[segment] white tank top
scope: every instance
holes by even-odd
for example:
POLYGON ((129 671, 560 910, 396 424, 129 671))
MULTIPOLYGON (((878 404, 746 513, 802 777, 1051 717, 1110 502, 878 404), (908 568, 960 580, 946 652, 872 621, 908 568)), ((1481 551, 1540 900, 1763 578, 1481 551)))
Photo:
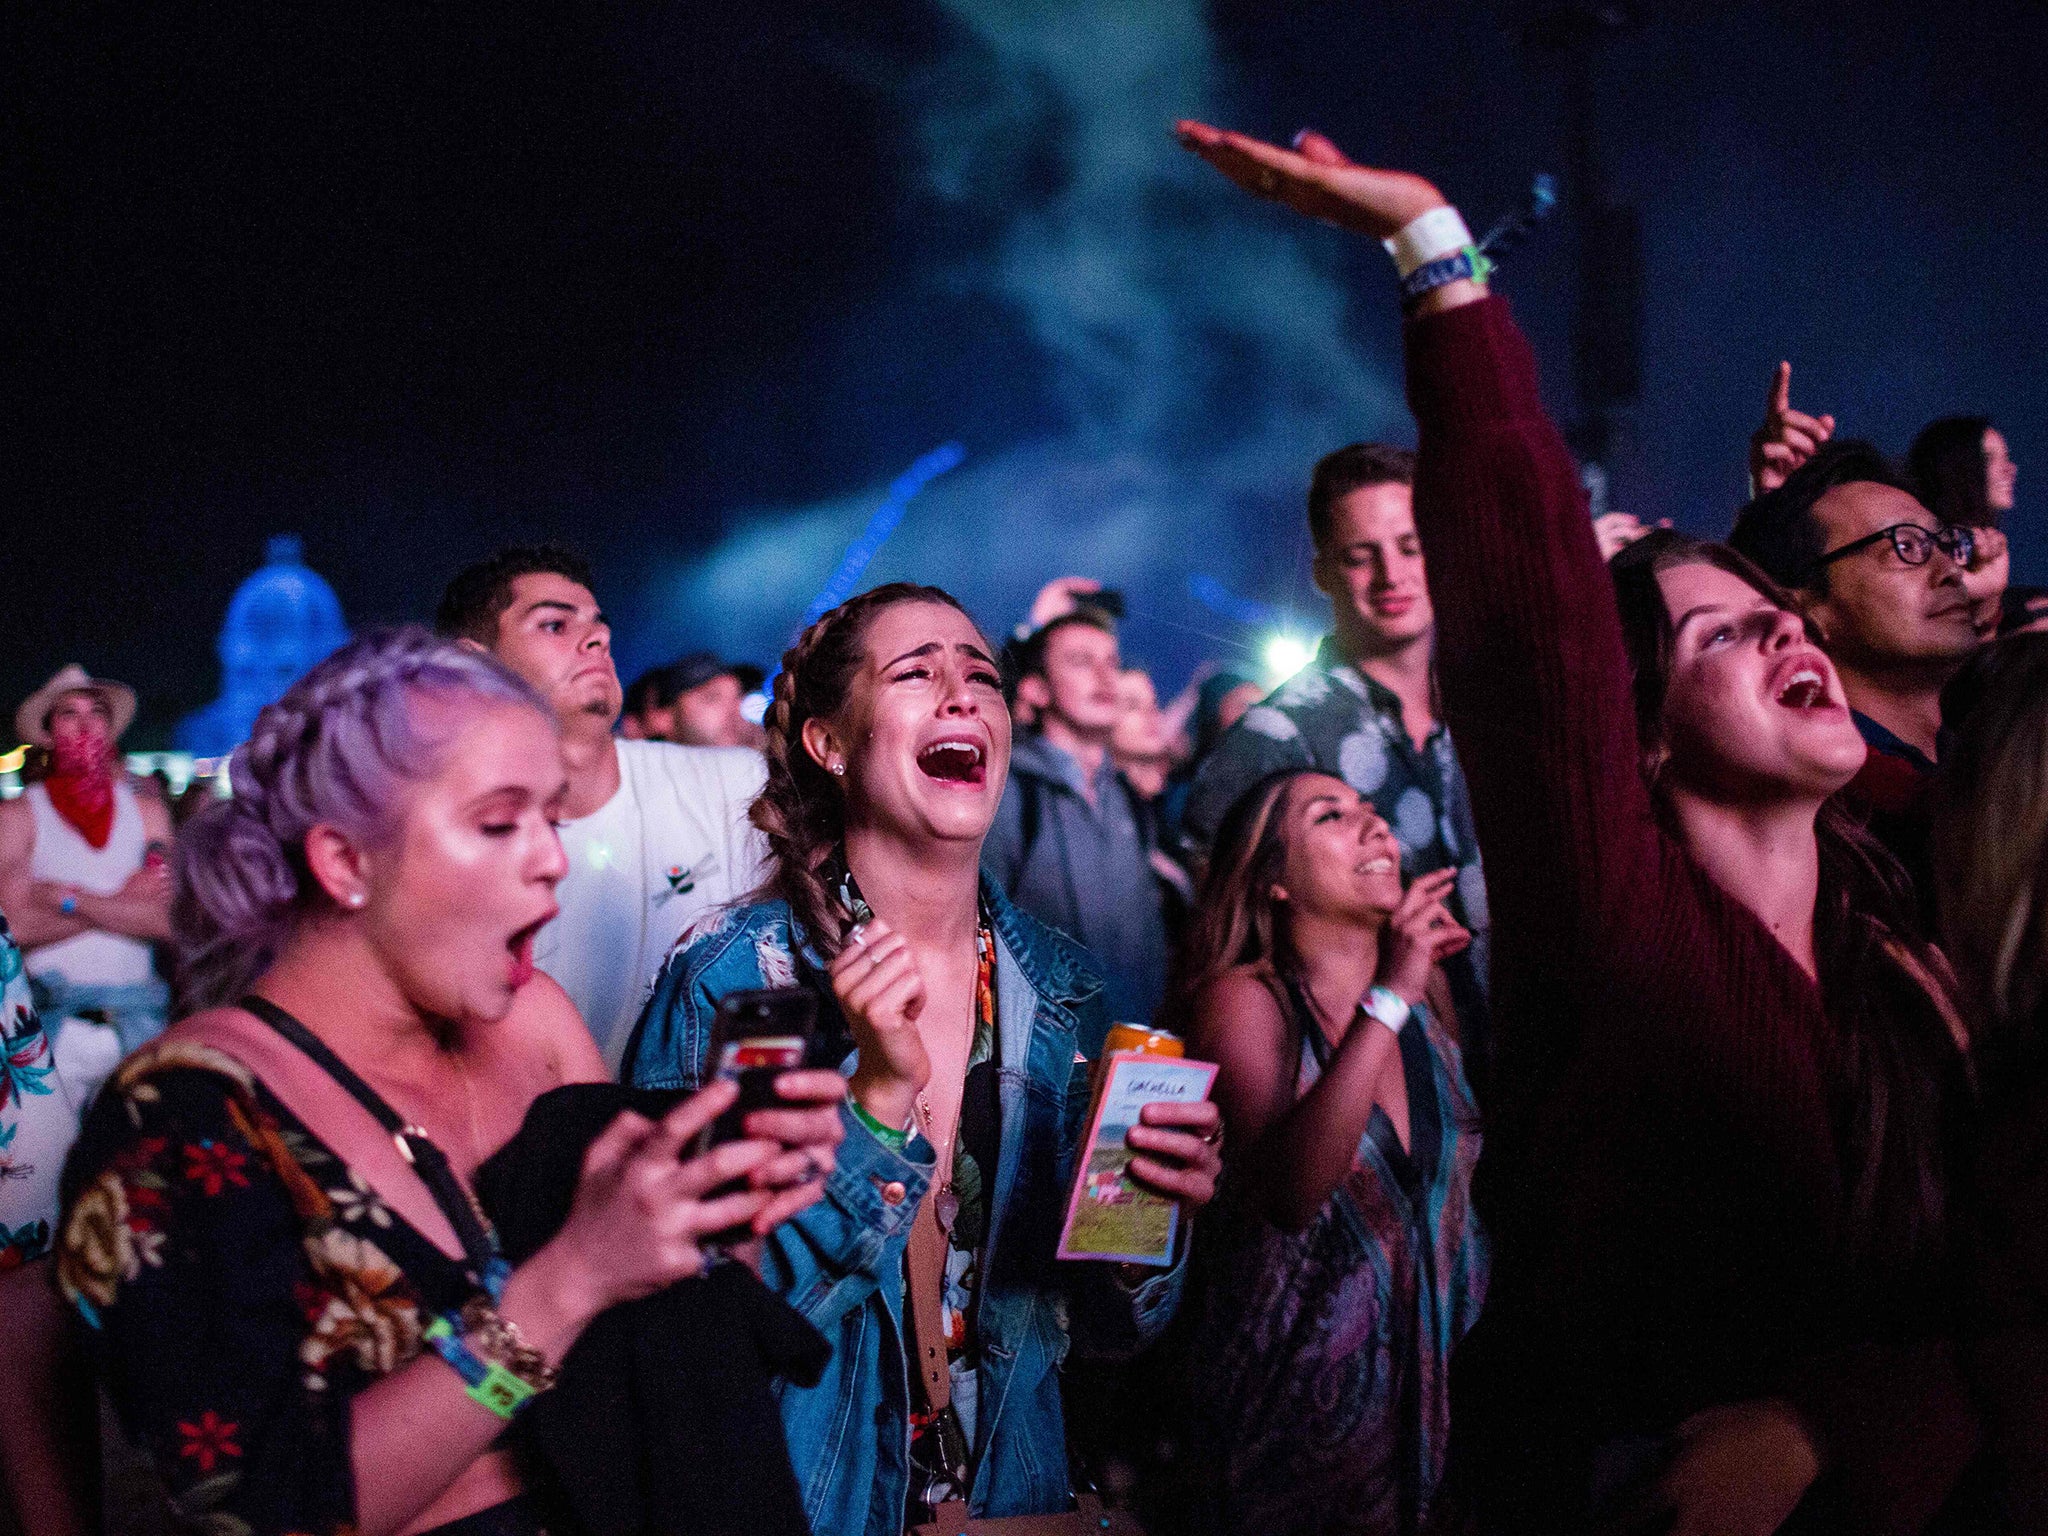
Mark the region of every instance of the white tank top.
MULTIPOLYGON (((32 808, 36 831, 30 872, 35 879, 71 885, 96 894, 116 893, 142 865, 148 840, 136 795, 127 783, 116 780, 114 822, 105 848, 95 848, 55 810, 42 783, 29 787, 25 796, 32 808)), ((150 946, 137 939, 92 930, 25 955, 26 970, 36 976, 59 974, 74 984, 119 986, 145 983, 153 977, 150 946)))

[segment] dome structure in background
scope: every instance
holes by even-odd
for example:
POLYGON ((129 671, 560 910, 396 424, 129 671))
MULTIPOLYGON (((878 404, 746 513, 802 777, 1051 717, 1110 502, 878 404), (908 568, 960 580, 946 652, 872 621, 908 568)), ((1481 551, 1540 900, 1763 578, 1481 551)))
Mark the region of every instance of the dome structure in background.
POLYGON ((180 721, 175 734, 176 746, 201 758, 225 756, 246 739, 261 708, 278 699, 295 680, 350 639, 338 599, 327 581, 303 563, 303 544, 297 535, 277 535, 268 540, 266 564, 242 583, 231 599, 216 645, 223 676, 221 697, 180 721))

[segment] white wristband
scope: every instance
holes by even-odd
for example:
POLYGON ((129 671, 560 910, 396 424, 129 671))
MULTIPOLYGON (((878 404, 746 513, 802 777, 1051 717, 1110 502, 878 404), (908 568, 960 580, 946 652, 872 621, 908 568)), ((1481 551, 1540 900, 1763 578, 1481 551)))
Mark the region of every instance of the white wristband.
POLYGON ((1360 1011, 1384 1025, 1397 1037, 1412 1016, 1412 1007, 1406 1000, 1389 988, 1375 984, 1360 1005, 1360 1011))
POLYGON ((1392 237, 1382 242, 1403 278, 1430 262, 1455 254, 1473 243, 1469 229, 1456 207, 1445 205, 1428 210, 1415 218, 1392 237))

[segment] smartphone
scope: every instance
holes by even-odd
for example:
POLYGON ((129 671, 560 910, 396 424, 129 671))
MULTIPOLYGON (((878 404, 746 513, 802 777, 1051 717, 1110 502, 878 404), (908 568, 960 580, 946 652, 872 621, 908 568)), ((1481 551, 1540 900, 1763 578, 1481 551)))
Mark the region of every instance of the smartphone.
POLYGON ((1116 589, 1105 587, 1093 592, 1074 594, 1077 606, 1092 608, 1116 620, 1124 619, 1126 612, 1126 601, 1123 593, 1116 589))
POLYGON ((737 1081, 740 1090, 738 1100, 700 1133, 698 1153, 742 1136, 745 1115, 779 1103, 773 1084, 782 1073, 803 1068, 815 1053, 817 1030, 817 1000, 813 993, 799 986, 733 992, 719 999, 714 1015, 707 1081, 737 1081))

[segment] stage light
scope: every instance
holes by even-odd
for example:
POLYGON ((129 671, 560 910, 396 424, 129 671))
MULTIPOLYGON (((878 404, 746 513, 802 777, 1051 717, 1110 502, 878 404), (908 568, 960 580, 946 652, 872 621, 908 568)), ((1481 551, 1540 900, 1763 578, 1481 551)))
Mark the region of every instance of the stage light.
POLYGON ((1268 637, 1261 647, 1261 658, 1271 684, 1276 686, 1290 678, 1313 660, 1314 650, 1308 643, 1292 635, 1281 633, 1268 637))

